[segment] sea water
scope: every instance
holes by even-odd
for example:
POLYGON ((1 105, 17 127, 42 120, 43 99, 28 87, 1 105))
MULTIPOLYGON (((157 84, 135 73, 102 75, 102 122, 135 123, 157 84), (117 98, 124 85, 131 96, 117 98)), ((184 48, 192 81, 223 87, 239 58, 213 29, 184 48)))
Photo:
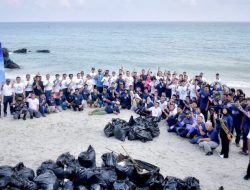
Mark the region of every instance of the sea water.
POLYGON ((100 23, 97 22, 93 23, 0 23, 0 40, 3 46, 11 50, 15 50, 21 48, 26 48, 31 51, 26 54, 11 54, 10 57, 21 66, 21 70, 6 70, 7 77, 12 77, 18 75, 24 76, 27 73, 34 74, 38 72, 42 74, 51 73, 76 73, 82 70, 89 73, 91 67, 113 70, 117 70, 122 66, 127 70, 131 70, 135 69, 139 71, 143 68, 156 71, 159 66, 163 70, 168 70, 180 72, 185 71, 192 75, 198 74, 204 71, 206 79, 212 80, 217 72, 221 74, 223 81, 232 86, 239 87, 250 87, 250 23, 229 23, 175 22, 108 22, 100 23), (36 53, 35 50, 48 49, 52 52, 48 54, 36 53))

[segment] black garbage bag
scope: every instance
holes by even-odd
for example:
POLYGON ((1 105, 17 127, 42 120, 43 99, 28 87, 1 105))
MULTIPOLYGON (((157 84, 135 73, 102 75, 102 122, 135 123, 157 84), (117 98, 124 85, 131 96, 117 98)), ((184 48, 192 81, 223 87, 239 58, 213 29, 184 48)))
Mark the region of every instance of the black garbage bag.
POLYGON ((39 168, 38 168, 36 172, 38 176, 39 175, 40 175, 44 173, 49 170, 54 171, 56 167, 57 168, 58 168, 57 164, 53 161, 52 160, 48 160, 43 162, 42 163, 39 168))
POLYGON ((25 167, 25 165, 21 162, 17 164, 14 168, 15 173, 22 178, 25 179, 32 181, 34 179, 35 175, 34 171, 32 169, 25 167))
POLYGON ((186 190, 187 188, 187 187, 186 183, 182 180, 178 178, 170 176, 167 176, 164 181, 164 190, 186 190))
POLYGON ((82 185, 75 187, 75 189, 73 190, 88 190, 88 188, 82 185))
POLYGON ((111 188, 113 183, 117 180, 117 175, 115 169, 109 168, 102 168, 97 170, 95 176, 98 180, 97 180, 100 185, 106 189, 110 189, 111 188))
POLYGON ((83 167, 88 168, 92 168, 96 167, 96 155, 95 151, 91 145, 88 148, 88 150, 79 154, 78 158, 79 164, 83 167))
POLYGON ((5 188, 0 190, 22 190, 22 189, 14 187, 7 187, 5 188))
POLYGON ((64 167, 66 164, 67 166, 73 164, 75 161, 75 157, 68 152, 67 152, 63 154, 62 154, 57 158, 56 163, 58 165, 64 167))
POLYGON ((113 153, 106 153, 102 155, 103 165, 105 167, 114 167, 116 163, 117 159, 117 156, 112 152, 113 153))
POLYGON ((31 181, 25 181, 23 190, 37 190, 37 186, 35 182, 31 181))
POLYGON ((14 171, 13 167, 7 166, 0 166, 0 178, 3 177, 9 177, 13 175, 14 173, 14 171))
POLYGON ((11 177, 7 176, 5 177, 0 177, 0 189, 3 189, 9 185, 11 181, 11 177))
POLYGON ((128 123, 129 126, 132 126, 136 123, 133 117, 134 116, 131 116, 128 123))
POLYGON ((104 131, 104 132, 107 137, 111 137, 114 136, 114 125, 110 123, 109 123, 105 126, 104 131))
POLYGON ((114 130, 114 135, 116 139, 123 141, 125 141, 127 135, 127 131, 122 128, 122 125, 115 125, 114 130))
POLYGON ((63 179, 68 179, 73 180, 77 171, 77 169, 74 165, 72 166, 67 166, 65 165, 64 167, 58 166, 57 167, 53 169, 54 174, 58 177, 57 178, 62 180, 63 179))
POLYGON ((59 184, 58 190, 74 190, 74 186, 72 181, 68 181, 64 182, 66 181, 61 181, 59 184))
POLYGON ((25 179, 23 179, 19 176, 16 174, 15 174, 11 176, 11 180, 9 185, 12 187, 14 187, 22 189, 25 185, 25 179))
POLYGON ((113 185, 113 186, 112 190, 135 190, 136 188, 136 186, 131 182, 127 180, 117 180, 113 185))
POLYGON ((111 186, 113 183, 113 182, 117 180, 117 176, 115 171, 114 169, 106 168, 93 168, 95 169, 87 168, 83 168, 79 170, 74 181, 74 184, 77 186, 82 185, 86 186, 90 186, 92 184, 99 184, 103 187, 107 188, 111 186))
POLYGON ((114 118, 113 120, 112 118, 112 124, 115 125, 121 125, 121 126, 129 124, 126 122, 126 121, 118 118, 114 118))
POLYGON ((147 188, 148 186, 150 190, 159 190, 163 189, 164 185, 164 178, 160 173, 156 173, 151 176, 149 178, 145 183, 145 185, 147 188))
POLYGON ((148 131, 150 131, 153 138, 154 138, 160 135, 160 130, 158 126, 150 126, 146 129, 148 129, 148 131))
POLYGON ((89 189, 90 190, 103 190, 104 188, 99 184, 92 184, 89 189))
POLYGON ((194 177, 188 177, 184 179, 184 182, 186 182, 187 188, 187 190, 200 190, 201 188, 200 189, 200 184, 199 180, 194 177))
MULTIPOLYGON (((134 160, 135 172, 134 177, 130 180, 135 183, 135 185, 139 187, 144 187, 148 181, 149 184, 151 177, 151 181, 153 180, 152 178, 155 174, 159 174, 160 169, 156 166, 152 164, 139 160, 134 160)), ((163 180, 164 182, 164 179, 163 180)))
POLYGON ((134 164, 129 160, 127 156, 119 155, 118 154, 117 162, 115 167, 118 179, 124 179, 128 178, 130 179, 134 177, 135 169, 134 164))
POLYGON ((138 140, 138 137, 136 135, 135 128, 137 127, 133 126, 132 126, 129 131, 128 134, 128 140, 132 141, 133 140, 138 140))
POLYGON ((135 129, 134 127, 135 133, 138 139, 142 142, 152 141, 153 139, 153 138, 150 132, 146 130, 146 128, 141 126, 136 126, 135 129))
POLYGON ((39 190, 41 189, 42 190, 57 190, 58 186, 58 182, 57 178, 53 172, 48 170, 49 171, 47 171, 40 175, 35 178, 34 181, 36 183, 39 190))
POLYGON ((97 179, 95 178, 95 174, 96 174, 94 169, 90 168, 81 168, 76 174, 76 176, 74 180, 74 185, 77 186, 83 185, 86 186, 97 183, 97 179))

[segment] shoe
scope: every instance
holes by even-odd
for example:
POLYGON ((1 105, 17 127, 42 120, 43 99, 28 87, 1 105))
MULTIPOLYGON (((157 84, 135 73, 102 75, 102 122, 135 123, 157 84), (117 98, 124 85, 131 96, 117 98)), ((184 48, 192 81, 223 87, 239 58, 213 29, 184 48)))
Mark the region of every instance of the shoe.
POLYGON ((33 116, 30 116, 30 119, 33 119, 33 116))
POLYGON ((19 119, 22 117, 19 115, 18 118, 19 119))
POLYGON ((210 152, 206 153, 206 156, 210 156, 213 155, 213 152, 210 152))
POLYGON ((239 154, 246 155, 247 157, 248 153, 245 151, 240 151, 239 154))
POLYGON ((46 117, 46 115, 44 114, 42 114, 42 117, 46 117))
POLYGON ((236 147, 240 147, 240 144, 238 143, 236 143, 236 147))
POLYGON ((224 158, 224 155, 222 154, 218 155, 221 157, 219 158, 224 158))
POLYGON ((249 180, 250 178, 250 176, 249 175, 245 175, 244 178, 244 180, 249 180))
POLYGON ((4 117, 8 116, 7 115, 7 113, 4 113, 4 117))

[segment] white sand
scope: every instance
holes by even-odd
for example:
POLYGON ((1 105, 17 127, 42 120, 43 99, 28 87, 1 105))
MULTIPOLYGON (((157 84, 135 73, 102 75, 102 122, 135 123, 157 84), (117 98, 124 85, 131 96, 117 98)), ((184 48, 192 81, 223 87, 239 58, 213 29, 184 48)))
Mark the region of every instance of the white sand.
MULTIPOLYGON (((222 186, 227 190, 250 190, 250 181, 244 181, 243 177, 245 173, 248 162, 248 157, 237 154, 240 149, 231 144, 230 157, 228 160, 222 159, 216 154, 209 157, 205 156, 203 151, 201 151, 197 145, 192 145, 187 141, 167 132, 165 125, 161 124, 161 134, 151 142, 145 143, 137 141, 130 141, 122 142, 113 138, 107 138, 104 136, 103 129, 106 123, 116 116, 112 115, 98 116, 88 116, 86 111, 80 113, 78 112, 67 111, 60 113, 51 115, 45 118, 37 119, 22 121, 24 120, 14 121, 10 117, 4 118, 0 118, 0 165, 14 165, 21 161, 31 168, 36 169, 42 161, 49 159, 56 159, 60 154, 68 151, 77 157, 81 151, 85 151, 90 144, 94 146, 97 154, 97 163, 101 166, 101 155, 108 151, 106 147, 118 152, 123 152, 121 145, 123 145, 134 158, 143 160, 161 167, 161 172, 164 176, 168 175, 183 178, 189 176, 196 176, 200 181, 202 189, 215 190, 222 186)), ((132 113, 129 111, 123 111, 118 117, 128 120, 132 113)))

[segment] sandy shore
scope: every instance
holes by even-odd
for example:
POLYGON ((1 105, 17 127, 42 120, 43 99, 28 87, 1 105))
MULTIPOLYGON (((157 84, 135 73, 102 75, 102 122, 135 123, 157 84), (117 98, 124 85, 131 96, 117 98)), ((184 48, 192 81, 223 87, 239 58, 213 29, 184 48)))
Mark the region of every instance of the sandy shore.
MULTIPOLYGON (((9 117, 5 118, 0 118, 0 147, 1 151, 0 160, 0 165, 14 165, 21 161, 31 168, 36 169, 42 161, 49 159, 56 159, 60 154, 68 151, 72 154, 76 156, 82 151, 86 150, 89 144, 94 145, 97 155, 97 163, 101 166, 101 155, 109 150, 105 148, 111 149, 117 152, 123 152, 121 145, 123 145, 134 158, 144 160, 160 167, 162 175, 176 176, 182 178, 189 176, 196 176, 200 181, 202 189, 209 190, 215 190, 222 186, 227 190, 249 190, 250 185, 250 181, 244 181, 243 177, 245 173, 248 162, 248 157, 237 154, 240 149, 231 144, 230 157, 228 160, 221 159, 217 154, 209 157, 204 156, 204 152, 200 150, 198 146, 192 145, 185 140, 178 137, 174 134, 169 134, 166 130, 165 124, 161 123, 161 134, 154 141, 146 143, 142 143, 138 141, 130 141, 122 142, 112 138, 107 138, 104 136, 103 129, 106 123, 116 116, 112 115, 96 116, 87 116, 87 110, 81 113, 77 112, 67 111, 49 116, 45 118, 22 121, 15 121, 9 117)), ((122 114, 119 115, 120 118, 128 120, 132 112, 122 110, 122 114)))

